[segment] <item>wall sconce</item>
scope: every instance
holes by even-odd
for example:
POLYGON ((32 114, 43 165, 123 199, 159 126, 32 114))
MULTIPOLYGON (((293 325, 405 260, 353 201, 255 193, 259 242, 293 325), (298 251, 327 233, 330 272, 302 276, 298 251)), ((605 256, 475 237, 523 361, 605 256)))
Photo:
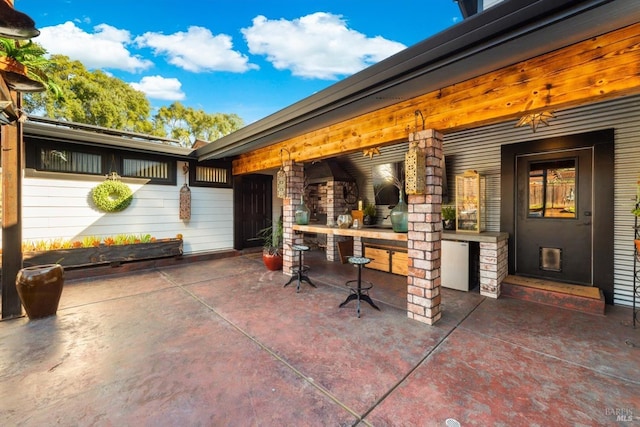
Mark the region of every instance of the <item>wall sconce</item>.
MULTIPOLYGON (((405 190, 407 195, 425 194, 426 186, 426 164, 425 155, 422 149, 419 148, 418 141, 411 141, 409 149, 405 156, 405 190)), ((416 125, 416 132, 417 130, 417 118, 419 114, 422 118, 423 131, 424 129, 424 118, 420 110, 415 111, 416 125)))
POLYGON ((406 194, 411 195, 424 194, 426 187, 426 167, 425 156, 422 150, 418 146, 417 140, 410 143, 410 147, 408 151, 405 155, 405 186, 406 194))
POLYGON ((548 119, 555 118, 555 115, 550 111, 543 111, 536 113, 531 113, 524 116, 518 121, 515 127, 520 127, 525 125, 529 125, 534 133, 536 132, 537 128, 541 123, 548 126, 548 119))
POLYGON ((290 153, 288 149, 282 148, 280 151, 281 163, 281 167, 277 174, 276 179, 277 197, 283 199, 286 197, 286 190, 287 176, 285 170, 284 171, 283 151, 287 151, 290 161, 290 153))

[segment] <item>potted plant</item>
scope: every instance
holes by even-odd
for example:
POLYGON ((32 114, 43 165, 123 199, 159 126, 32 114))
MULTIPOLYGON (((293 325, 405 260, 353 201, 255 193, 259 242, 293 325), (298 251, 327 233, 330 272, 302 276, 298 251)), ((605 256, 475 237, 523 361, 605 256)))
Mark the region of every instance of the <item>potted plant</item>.
POLYGON ((62 98, 62 89, 48 77, 46 73, 46 68, 50 61, 45 56, 47 52, 43 47, 31 41, 23 43, 13 39, 4 38, 0 37, 0 71, 4 77, 6 82, 10 89, 20 92, 40 92, 48 90, 57 98, 62 98))
POLYGON ((441 212, 443 224, 443 228, 446 230, 451 230, 455 229, 456 211, 454 207, 449 205, 444 205, 441 212))
MULTIPOLYGON (((638 218, 640 218, 640 202, 637 202, 634 209, 630 212, 633 214, 638 218)), ((635 248, 636 255, 640 255, 640 239, 634 239, 635 248)), ((636 221, 636 226, 637 224, 637 219, 636 221)), ((640 192, 640 188, 638 191, 640 192)), ((639 195, 639 199, 640 201, 640 197, 639 195)))
POLYGON ((23 263, 25 267, 47 264, 59 264, 67 268, 94 266, 107 263, 116 266, 123 262, 144 260, 156 258, 171 257, 180 257, 183 253, 183 242, 182 235, 178 234, 175 238, 167 238, 157 239, 148 234, 121 234, 110 237, 85 236, 81 239, 69 240, 60 238, 56 239, 23 242, 23 263))
POLYGON ((283 230, 282 218, 280 218, 278 222, 262 229, 258 233, 258 237, 263 240, 263 255, 262 253, 263 262, 269 271, 274 271, 281 270, 283 266, 282 252, 283 230))
POLYGON ((374 204, 369 204, 364 208, 363 213, 364 214, 363 221, 364 225, 371 225, 375 223, 376 221, 377 212, 376 207, 374 204))

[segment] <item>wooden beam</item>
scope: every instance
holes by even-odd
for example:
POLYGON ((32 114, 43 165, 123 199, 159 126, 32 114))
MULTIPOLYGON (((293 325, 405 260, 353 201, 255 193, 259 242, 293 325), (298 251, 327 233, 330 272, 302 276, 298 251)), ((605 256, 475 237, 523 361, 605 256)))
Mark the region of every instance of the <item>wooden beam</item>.
POLYGON ((368 148, 390 145, 406 140, 413 127, 415 111, 419 109, 424 114, 426 127, 446 133, 520 118, 525 113, 570 108, 625 96, 640 94, 640 24, 636 24, 477 77, 400 103, 241 155, 233 161, 233 175, 244 174, 276 168, 280 165, 280 150, 286 147, 294 161, 303 162, 356 152, 368 148))
MULTIPOLYGON (((2 320, 22 316, 22 306, 15 285, 15 279, 22 266, 22 200, 21 196, 22 178, 22 123, 17 120, 14 124, 2 126, 0 139, 2 150, 1 160, 2 170, 2 241, 3 247, 2 256, 2 320)), ((19 108, 21 95, 6 88, 4 79, 0 77, 0 86, 13 97, 13 101, 19 108)))

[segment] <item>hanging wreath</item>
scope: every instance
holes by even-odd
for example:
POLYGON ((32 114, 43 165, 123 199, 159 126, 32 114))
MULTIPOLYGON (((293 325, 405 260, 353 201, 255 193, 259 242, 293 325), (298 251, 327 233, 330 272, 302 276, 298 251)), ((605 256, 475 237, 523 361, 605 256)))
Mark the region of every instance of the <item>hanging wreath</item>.
POLYGON ((109 179, 96 186, 92 191, 92 198, 95 205, 99 210, 106 212, 120 212, 127 208, 130 204, 133 198, 132 190, 125 184, 120 181, 109 179))

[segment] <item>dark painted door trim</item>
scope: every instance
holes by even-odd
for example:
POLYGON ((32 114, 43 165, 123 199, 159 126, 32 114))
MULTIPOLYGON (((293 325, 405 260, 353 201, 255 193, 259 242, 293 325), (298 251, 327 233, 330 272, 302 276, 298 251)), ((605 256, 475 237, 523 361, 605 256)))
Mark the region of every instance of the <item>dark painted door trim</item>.
POLYGON ((594 160, 593 179, 594 194, 593 203, 593 237, 594 253, 593 277, 594 285, 603 291, 607 304, 613 304, 613 296, 614 192, 614 129, 608 129, 599 131, 536 140, 501 146, 501 231, 509 232, 509 274, 515 273, 515 248, 514 244, 516 204, 516 156, 521 155, 587 147, 594 147, 594 160))

